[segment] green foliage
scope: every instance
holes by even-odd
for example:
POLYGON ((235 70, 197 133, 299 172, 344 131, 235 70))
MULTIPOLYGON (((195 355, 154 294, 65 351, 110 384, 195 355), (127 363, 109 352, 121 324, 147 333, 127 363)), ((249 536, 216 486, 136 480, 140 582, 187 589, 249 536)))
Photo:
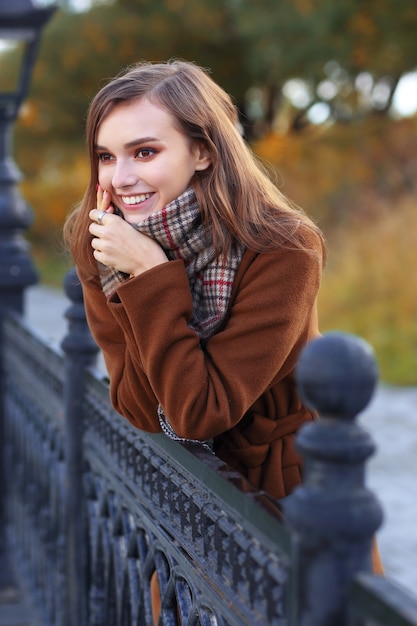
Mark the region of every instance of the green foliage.
POLYGON ((415 67, 417 63, 417 52, 414 41, 417 24, 417 8, 414 0, 386 0, 382 3, 375 0, 364 2, 360 0, 340 0, 336 3, 325 0, 256 0, 237 0, 231 2, 238 30, 244 37, 248 45, 254 74, 280 80, 294 76, 323 78, 323 66, 329 61, 336 61, 349 73, 356 74, 362 71, 372 72, 376 77, 400 74, 415 67))

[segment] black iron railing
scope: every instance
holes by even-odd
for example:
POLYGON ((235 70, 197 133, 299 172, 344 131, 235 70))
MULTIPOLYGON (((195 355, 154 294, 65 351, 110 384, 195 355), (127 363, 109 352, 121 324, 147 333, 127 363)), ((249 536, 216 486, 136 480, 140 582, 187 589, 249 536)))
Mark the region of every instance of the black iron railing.
POLYGON ((382 518, 379 503, 364 484, 364 467, 373 450, 372 440, 354 419, 370 398, 376 382, 376 369, 372 354, 362 340, 337 333, 313 342, 302 355, 297 376, 302 395, 319 409, 321 420, 302 428, 297 441, 305 460, 304 484, 281 503, 254 489, 248 482, 205 449, 171 441, 163 435, 149 435, 138 430, 114 412, 109 404, 108 383, 93 365, 97 352, 85 322, 81 289, 73 272, 66 277, 65 290, 71 301, 67 314, 69 328, 60 348, 54 347, 27 325, 20 314, 5 313, 2 328, 2 464, 5 487, 3 524, 13 561, 43 626, 147 626, 153 624, 151 589, 156 572, 162 602, 160 624, 196 626, 373 626, 395 624, 417 626, 417 599, 392 582, 371 574, 371 543, 382 518))

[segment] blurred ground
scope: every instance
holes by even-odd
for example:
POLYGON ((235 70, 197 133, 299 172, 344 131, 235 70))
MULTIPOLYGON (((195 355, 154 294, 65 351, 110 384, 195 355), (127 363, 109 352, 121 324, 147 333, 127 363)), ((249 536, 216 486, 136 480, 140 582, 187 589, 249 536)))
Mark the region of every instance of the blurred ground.
MULTIPOLYGON (((417 412, 417 387, 403 388, 380 385, 371 403, 360 417, 360 424, 370 432, 377 446, 377 450, 368 467, 367 484, 376 493, 382 504, 385 516, 384 522, 378 534, 379 545, 387 576, 394 579, 417 595, 417 412)), ((26 310, 29 321, 53 342, 59 341, 65 333, 66 321, 63 315, 69 304, 62 292, 44 287, 33 287, 27 290, 26 310)))
POLYGON ((405 388, 385 386, 380 386, 373 400, 360 418, 361 425, 369 431, 378 447, 369 464, 367 480, 367 484, 379 498, 383 506, 385 519, 377 536, 387 576, 392 577, 417 595, 417 415, 417 387, 405 388))

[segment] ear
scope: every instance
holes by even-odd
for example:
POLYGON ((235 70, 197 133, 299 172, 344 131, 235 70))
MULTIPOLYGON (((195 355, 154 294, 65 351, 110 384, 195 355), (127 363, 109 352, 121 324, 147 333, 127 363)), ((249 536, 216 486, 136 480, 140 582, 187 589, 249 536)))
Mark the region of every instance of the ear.
POLYGON ((203 142, 197 142, 194 148, 195 150, 196 163, 195 166, 195 171, 202 171, 208 168, 211 164, 211 158, 209 152, 207 148, 203 142))

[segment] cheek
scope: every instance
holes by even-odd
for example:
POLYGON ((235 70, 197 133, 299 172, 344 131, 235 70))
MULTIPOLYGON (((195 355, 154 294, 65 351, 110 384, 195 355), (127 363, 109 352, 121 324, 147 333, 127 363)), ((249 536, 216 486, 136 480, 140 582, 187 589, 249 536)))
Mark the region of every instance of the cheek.
POLYGON ((111 191, 112 187, 111 180, 112 182, 112 177, 110 172, 109 171, 110 168, 105 170, 101 168, 99 168, 98 173, 98 182, 104 191, 105 190, 111 191))

